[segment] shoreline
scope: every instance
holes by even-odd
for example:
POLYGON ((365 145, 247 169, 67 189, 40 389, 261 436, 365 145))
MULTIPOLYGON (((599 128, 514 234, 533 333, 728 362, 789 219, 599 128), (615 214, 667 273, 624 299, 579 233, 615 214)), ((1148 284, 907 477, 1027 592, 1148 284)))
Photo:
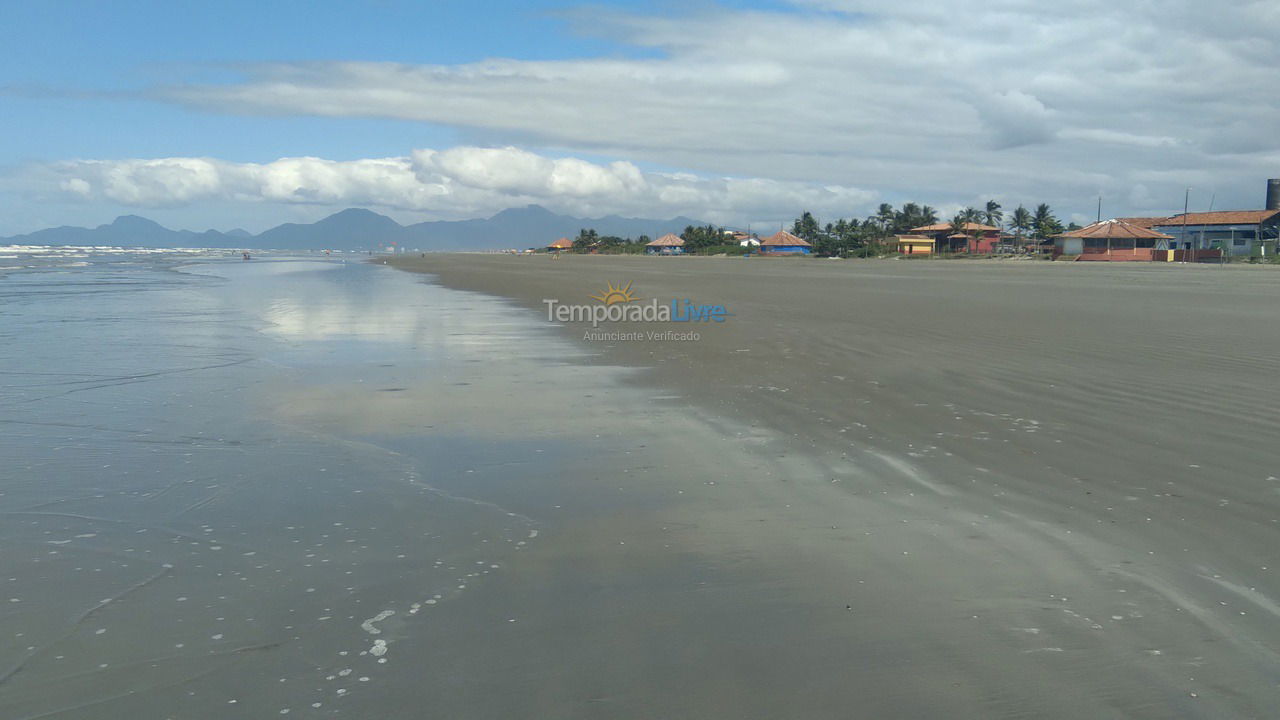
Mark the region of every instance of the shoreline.
MULTIPOLYGON (((1279 399, 1268 381, 1279 373, 1280 338, 1266 309, 1280 294, 1254 273, 1187 273, 1175 268, 1105 268, 1086 274, 1036 271, 1047 266, 931 263, 745 263, 734 257, 673 264, 607 257, 524 258, 496 254, 390 259, 399 269, 431 273, 443 286, 503 297, 537 316, 545 297, 585 303, 608 284, 633 283, 641 298, 689 298, 728 305, 732 321, 700 328, 697 343, 583 342, 584 327, 569 322, 558 330, 595 354, 590 363, 646 369, 627 383, 659 392, 660 403, 707 419, 731 418, 737 434, 759 432, 736 458, 761 469, 746 496, 768 500, 761 526, 734 529, 723 552, 775 542, 783 558, 801 552, 807 566, 777 579, 790 601, 857 613, 855 638, 870 632, 924 675, 899 690, 960 670, 973 681, 945 701, 975 717, 991 712, 983 694, 1002 691, 1042 715, 1078 716, 1080 708, 1137 716, 1166 714, 1248 716, 1272 702, 1268 674, 1277 659, 1270 610, 1280 588, 1266 569, 1278 561, 1272 539, 1280 507, 1273 485, 1275 453, 1247 438, 1272 437, 1279 428, 1270 410, 1279 399), (952 657, 945 669, 924 659, 924 646, 952 657), (1213 661, 1187 678, 1187 663, 1203 662, 1209 651, 1213 661), (1020 682, 1044 684, 1041 695, 1022 693, 1020 682), (1222 641, 1205 650, 1205 636, 1222 641)), ((761 508, 725 507, 726 524, 738 523, 761 508)), ((908 706, 900 696, 877 706, 888 713, 908 706)), ((827 621, 792 628, 804 637, 827 621)), ((850 626, 822 631, 849 639, 850 626)))

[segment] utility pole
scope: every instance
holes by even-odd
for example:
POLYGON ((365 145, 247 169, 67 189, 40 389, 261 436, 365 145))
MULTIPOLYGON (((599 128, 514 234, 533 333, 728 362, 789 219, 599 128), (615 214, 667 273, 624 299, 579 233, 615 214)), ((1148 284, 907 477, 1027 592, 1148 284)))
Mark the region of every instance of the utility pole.
MULTIPOLYGON (((1191 189, 1189 186, 1186 190, 1184 198, 1184 212, 1182 218, 1182 229, 1181 236, 1184 242, 1187 242, 1187 217, 1189 205, 1189 194, 1191 189)), ((1188 251, 1191 246, 1188 242, 1188 251)), ((1191 257, 1189 253, 1187 257, 1191 257)))
POLYGON ((1097 218, 1096 222, 1101 223, 1101 217, 1102 197, 1100 193, 1098 200, 1097 209, 1097 218))

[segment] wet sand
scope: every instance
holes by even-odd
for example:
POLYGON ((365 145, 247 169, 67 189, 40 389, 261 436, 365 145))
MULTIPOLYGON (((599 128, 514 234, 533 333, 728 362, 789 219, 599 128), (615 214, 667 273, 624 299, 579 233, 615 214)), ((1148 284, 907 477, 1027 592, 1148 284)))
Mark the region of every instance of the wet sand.
MULTIPOLYGON (((394 260, 403 269, 430 272, 444 286, 509 298, 531 318, 545 318, 544 297, 585 304, 607 284, 632 282, 639 297, 726 304, 731 320, 699 327, 697 343, 584 341, 581 325, 557 329, 589 354, 563 372, 631 367, 600 448, 581 435, 554 487, 558 505, 575 511, 552 522, 546 537, 470 603, 450 605, 423 663, 451 667, 447 681, 429 680, 421 692, 454 717, 1268 717, 1280 703, 1280 455, 1276 451, 1280 329, 1275 322, 1280 276, 1264 268, 1005 263, 584 257, 453 256, 394 260)), ((532 513, 548 510, 538 492, 522 494, 497 462, 490 481, 466 486, 481 498, 524 499, 532 513)), ((412 664, 394 666, 412 682, 412 664)))

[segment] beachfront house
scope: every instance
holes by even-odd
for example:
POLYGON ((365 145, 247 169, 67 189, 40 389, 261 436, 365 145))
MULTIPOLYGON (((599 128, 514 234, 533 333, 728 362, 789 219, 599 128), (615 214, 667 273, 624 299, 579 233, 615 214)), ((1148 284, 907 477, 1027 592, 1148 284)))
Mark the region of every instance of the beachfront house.
POLYGON ((1163 245, 1173 239, 1169 235, 1122 220, 1114 219, 1092 224, 1080 229, 1062 233, 1054 237, 1054 257, 1072 256, 1081 261, 1148 261, 1173 259, 1163 245))
POLYGON ((674 255, 683 254, 685 242, 682 238, 672 233, 668 233, 646 244, 646 254, 655 255, 674 255))
POLYGON ((1270 256, 1275 254, 1277 243, 1280 239, 1280 178, 1267 181, 1264 209, 1198 212, 1155 217, 1126 217, 1118 220, 1159 232, 1171 237, 1157 243, 1156 250, 1190 251, 1200 260, 1201 251, 1220 250, 1223 254, 1238 256, 1270 256))
POLYGON ((956 233, 950 223, 940 223, 913 228, 908 232, 913 236, 924 236, 934 239, 936 251, 965 252, 973 254, 990 254, 1000 240, 1000 228, 973 222, 965 222, 961 233, 956 233))
POLYGON ((934 238, 928 236, 918 235, 899 235, 897 238, 897 251, 903 255, 930 255, 934 253, 935 242, 934 238))
POLYGON ((811 244, 800 238, 784 230, 780 230, 779 232, 761 241, 759 249, 761 255, 781 256, 786 255, 806 255, 812 252, 811 244))
POLYGON ((1266 210, 1225 211, 1179 214, 1157 221, 1151 228, 1171 236, 1168 249, 1188 249, 1203 250, 1219 248, 1227 254, 1241 256, 1274 254, 1276 241, 1280 233, 1280 209, 1266 210))
POLYGON ((562 237, 549 245, 546 248, 548 252, 559 252, 572 249, 573 245, 572 241, 566 237, 562 237))

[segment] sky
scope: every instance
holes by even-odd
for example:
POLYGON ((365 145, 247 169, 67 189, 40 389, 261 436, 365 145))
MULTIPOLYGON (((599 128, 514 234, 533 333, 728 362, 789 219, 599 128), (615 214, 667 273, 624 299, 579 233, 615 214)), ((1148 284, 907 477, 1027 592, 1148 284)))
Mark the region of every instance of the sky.
POLYGON ((403 222, 480 217, 531 203, 578 216, 692 217, 735 227, 777 225, 809 209, 823 221, 870 215, 881 202, 930 204, 944 216, 994 198, 1007 209, 1047 202, 1064 221, 1092 222, 1101 196, 1104 217, 1180 212, 1189 187, 1191 210, 1261 208, 1267 178, 1280 177, 1280 93, 1274 90, 1280 51, 1280 2, 1260 1, 941 0, 925 3, 876 0, 618 0, 586 4, 546 0, 307 2, 3 2, 0 50, 0 236, 60 225, 98 225, 122 214, 142 214, 173 228, 259 231, 283 222, 313 221, 345 207, 367 207, 403 222))

